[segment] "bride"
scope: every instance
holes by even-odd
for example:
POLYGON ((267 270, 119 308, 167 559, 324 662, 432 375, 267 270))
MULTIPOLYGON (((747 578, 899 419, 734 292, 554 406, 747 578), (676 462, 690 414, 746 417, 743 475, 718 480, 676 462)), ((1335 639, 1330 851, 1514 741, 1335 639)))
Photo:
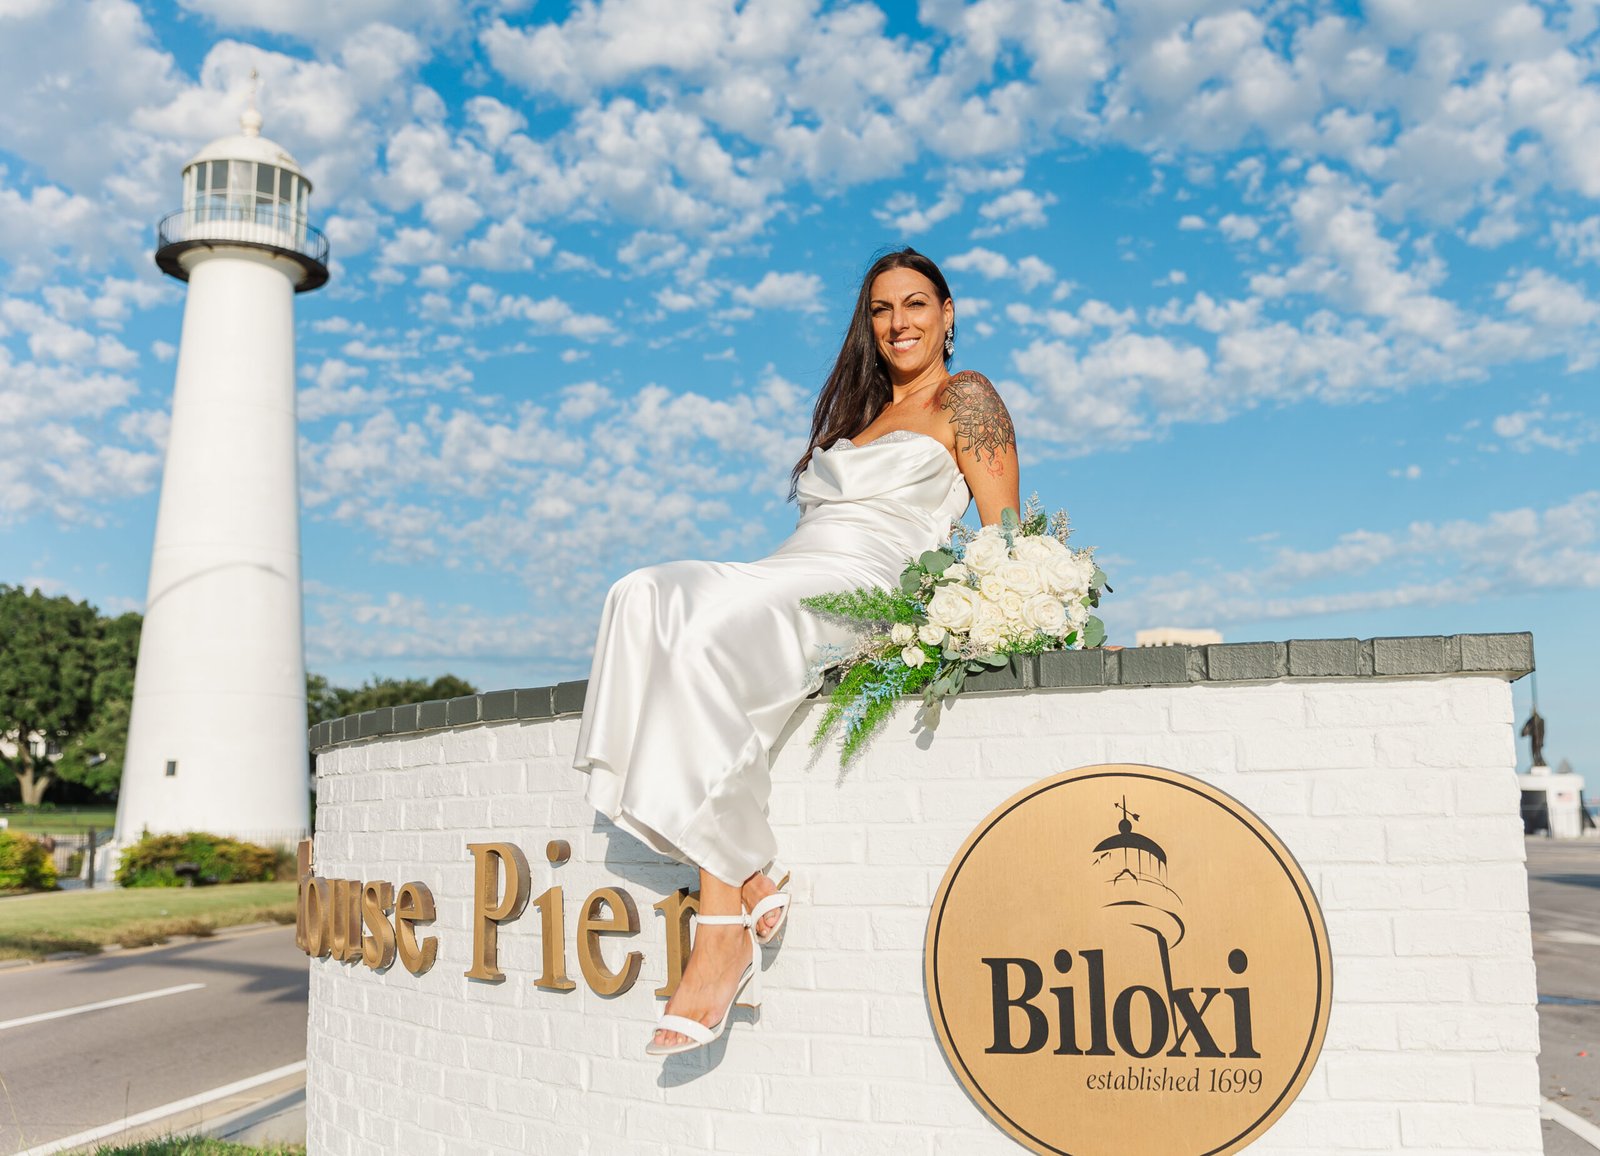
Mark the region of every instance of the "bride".
POLYGON ((574 763, 592 776, 586 796, 599 811, 650 846, 699 869, 699 913, 690 960, 646 1051, 657 1056, 691 1050, 720 1037, 735 1003, 758 1004, 762 945, 773 941, 787 915, 789 895, 769 876, 777 846, 765 813, 770 790, 767 755, 797 706, 818 686, 810 671, 821 646, 847 644, 850 630, 800 608, 803 597, 860 586, 895 587, 906 561, 943 542, 972 499, 985 525, 1018 506, 1018 466, 1012 421, 992 384, 978 372, 948 373, 955 337, 955 308, 945 279, 933 261, 909 247, 881 256, 864 276, 844 342, 814 410, 809 447, 793 468, 791 492, 801 508, 797 529, 768 557, 752 563, 673 562, 637 570, 614 584, 604 605, 574 763))

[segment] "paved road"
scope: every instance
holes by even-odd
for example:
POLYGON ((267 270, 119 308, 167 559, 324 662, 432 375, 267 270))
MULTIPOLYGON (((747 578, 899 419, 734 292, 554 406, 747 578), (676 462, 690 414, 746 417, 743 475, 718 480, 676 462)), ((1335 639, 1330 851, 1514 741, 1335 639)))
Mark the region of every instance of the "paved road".
POLYGON ((204 984, 202 988, 0 1030, 0 1156, 11 1154, 305 1059, 308 959, 294 947, 292 928, 275 928, 173 946, 0 972, 0 1024, 38 1014, 190 984, 204 984))
MULTIPOLYGON (((1561 841, 1533 838, 1528 840, 1530 903, 1538 981, 1541 1042, 1540 1072, 1542 1096, 1600 1127, 1600 840, 1561 841)), ((1596 1156, 1596 1149, 1549 1121, 1544 1126, 1547 1156, 1596 1156)))

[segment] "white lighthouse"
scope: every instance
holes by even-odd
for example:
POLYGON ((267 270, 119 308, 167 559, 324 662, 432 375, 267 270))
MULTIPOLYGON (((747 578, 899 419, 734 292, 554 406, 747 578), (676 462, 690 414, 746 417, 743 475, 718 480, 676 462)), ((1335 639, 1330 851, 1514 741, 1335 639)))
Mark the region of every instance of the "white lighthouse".
POLYGON ((117 842, 124 845, 150 833, 202 830, 280 843, 300 837, 309 825, 298 493, 293 297, 327 282, 327 241, 306 219, 311 185, 288 152, 260 134, 262 120, 252 101, 237 133, 202 148, 183 170, 183 208, 160 222, 156 262, 164 272, 188 283, 171 419, 117 819, 117 842))

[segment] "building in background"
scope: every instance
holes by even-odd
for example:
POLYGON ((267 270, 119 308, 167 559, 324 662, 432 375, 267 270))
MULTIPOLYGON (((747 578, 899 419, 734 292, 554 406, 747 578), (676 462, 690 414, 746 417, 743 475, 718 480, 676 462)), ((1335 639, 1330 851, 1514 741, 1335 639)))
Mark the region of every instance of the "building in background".
POLYGON ((1136 645, 1140 647, 1178 645, 1201 645, 1214 644, 1223 642, 1222 633, 1212 629, 1189 629, 1168 627, 1138 630, 1135 635, 1136 645))

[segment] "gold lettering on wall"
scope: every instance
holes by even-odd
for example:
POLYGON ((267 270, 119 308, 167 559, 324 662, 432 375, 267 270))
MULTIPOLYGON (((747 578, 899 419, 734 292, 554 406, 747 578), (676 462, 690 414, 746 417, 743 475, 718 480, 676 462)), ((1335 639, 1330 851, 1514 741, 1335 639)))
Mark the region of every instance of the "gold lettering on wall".
POLYGON ((408 882, 399 889, 395 902, 395 932, 399 960, 408 971, 415 975, 425 974, 433 965, 437 957, 438 942, 436 937, 427 937, 419 944, 415 932, 415 923, 433 921, 436 917, 435 903, 430 890, 422 883, 408 882))
POLYGON ((472 964, 464 976, 494 982, 504 981, 505 975, 497 966, 498 921, 515 919, 524 910, 530 888, 529 864, 523 852, 509 842, 468 844, 475 866, 472 964), (501 883, 502 875, 506 881, 503 889, 501 883))
POLYGON ((369 969, 380 970, 389 967, 395 959, 396 944, 394 931, 386 916, 394 904, 394 889, 392 883, 384 881, 370 881, 362 888, 362 916, 366 927, 372 934, 362 939, 362 960, 369 969))
POLYGON ((597 994, 609 997, 619 995, 629 990, 637 979, 643 960, 642 953, 635 951, 626 954, 620 970, 614 972, 607 968, 600 950, 601 934, 632 935, 639 931, 638 911, 630 895, 616 888, 607 887, 596 890, 585 900, 578 926, 578 952, 580 967, 589 985, 597 994), (601 915, 602 904, 610 908, 610 915, 601 915))
POLYGON ((651 906, 666 919, 667 976, 664 985, 656 989, 654 994, 661 998, 671 998, 681 981, 691 945, 690 934, 690 917, 698 911, 699 899, 698 892, 692 892, 687 888, 680 888, 651 906))
POLYGON ((361 884, 356 880, 336 879, 330 881, 331 899, 331 934, 329 941, 332 957, 342 962, 355 962, 361 960, 361 884))
POLYGON ((297 872, 296 932, 295 941, 298 948, 309 954, 305 900, 307 880, 312 876, 313 841, 308 838, 300 841, 296 850, 297 872))
POLYGON ((331 904, 331 888, 327 880, 311 876, 304 890, 304 910, 307 936, 306 953, 315 959, 329 955, 331 936, 330 926, 331 904))
POLYGON ((535 986, 548 991, 570 991, 576 988, 576 983, 568 978, 565 968, 564 914, 563 895, 560 885, 548 889, 531 902, 539 909, 541 917, 541 974, 535 981, 535 986))
MULTIPOLYGON (((296 944, 310 956, 359 963, 379 972, 398 962, 414 975, 423 975, 438 961, 439 939, 418 934, 417 926, 438 919, 433 894, 425 884, 321 877, 314 873, 314 842, 308 838, 297 847, 296 944)), ((530 902, 539 909, 540 971, 533 985, 548 992, 571 992, 579 986, 567 972, 564 889, 553 885, 530 901, 531 871, 525 852, 510 842, 467 843, 474 862, 473 939, 467 978, 501 983, 506 977, 498 962, 499 926, 521 917, 530 902)), ((641 931, 638 906, 626 889, 607 886, 588 894, 580 908, 574 939, 582 976, 593 992, 609 998, 632 990, 643 970, 644 952, 626 951, 615 970, 608 964, 602 937, 635 936, 641 931)), ((656 996, 669 998, 679 986, 691 950, 690 922, 699 905, 698 893, 681 887, 652 906, 663 916, 666 933, 666 977, 656 996)), ((553 867, 570 862, 572 847, 566 839, 550 839, 543 850, 553 867)))

